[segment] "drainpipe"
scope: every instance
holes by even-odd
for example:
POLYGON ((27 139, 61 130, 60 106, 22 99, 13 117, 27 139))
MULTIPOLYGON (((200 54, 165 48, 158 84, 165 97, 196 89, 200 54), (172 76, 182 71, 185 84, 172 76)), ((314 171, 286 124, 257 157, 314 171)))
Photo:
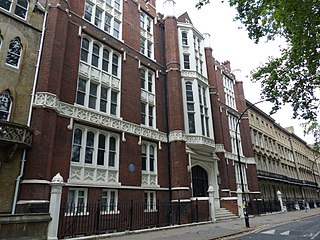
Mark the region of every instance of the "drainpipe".
MULTIPOLYGON (((37 61, 36 68, 33 85, 29 109, 29 112, 27 125, 29 128, 31 124, 32 110, 32 105, 34 101, 37 82, 38 78, 39 66, 40 64, 43 45, 44 39, 44 35, 46 23, 48 12, 38 1, 37 3, 38 9, 45 12, 41 35, 40 44, 38 52, 38 57, 37 61)), ((13 199, 12 208, 11 214, 15 214, 17 201, 21 179, 23 175, 26 159, 25 160, 26 154, 26 149, 24 149, 23 151, 22 160, 21 158, 20 172, 16 179, 15 190, 13 199)))

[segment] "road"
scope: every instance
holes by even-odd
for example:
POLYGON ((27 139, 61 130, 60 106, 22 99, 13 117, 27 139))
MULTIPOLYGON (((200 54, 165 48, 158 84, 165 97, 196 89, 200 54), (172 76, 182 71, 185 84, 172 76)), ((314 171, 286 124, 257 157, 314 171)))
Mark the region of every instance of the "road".
POLYGON ((249 234, 241 236, 229 238, 227 239, 240 240, 250 239, 259 240, 309 240, 307 239, 314 240, 320 240, 320 215, 313 217, 304 219, 281 225, 274 226, 269 228, 260 228, 249 234))

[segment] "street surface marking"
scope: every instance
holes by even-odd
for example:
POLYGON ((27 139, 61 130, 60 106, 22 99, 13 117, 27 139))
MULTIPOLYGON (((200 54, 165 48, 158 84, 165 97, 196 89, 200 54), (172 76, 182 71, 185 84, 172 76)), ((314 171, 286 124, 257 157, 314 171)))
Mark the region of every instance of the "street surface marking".
POLYGON ((274 235, 275 234, 275 230, 271 230, 262 232, 260 233, 264 234, 270 234, 274 235))
POLYGON ((287 235, 287 237, 290 233, 290 231, 286 231, 282 233, 279 234, 282 235, 287 235))
POLYGON ((320 231, 318 232, 309 239, 315 239, 320 233, 320 231))
POLYGON ((317 234, 311 233, 303 235, 303 237, 307 237, 313 240, 314 239, 320 234, 320 230, 319 232, 315 233, 317 234))

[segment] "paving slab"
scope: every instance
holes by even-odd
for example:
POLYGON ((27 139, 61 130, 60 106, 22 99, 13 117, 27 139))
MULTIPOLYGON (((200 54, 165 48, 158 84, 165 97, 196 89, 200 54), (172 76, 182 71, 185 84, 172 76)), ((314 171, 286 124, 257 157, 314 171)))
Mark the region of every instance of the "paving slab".
POLYGON ((209 222, 196 223, 184 225, 178 225, 165 227, 122 232, 120 233, 107 234, 84 237, 74 238, 74 240, 79 239, 89 239, 122 240, 202 240, 223 239, 232 236, 242 234, 274 225, 278 225, 293 221, 299 220, 320 214, 320 208, 316 208, 306 211, 300 210, 289 212, 280 212, 255 216, 250 216, 249 221, 250 225, 249 229, 245 227, 245 222, 243 218, 236 219, 217 223, 209 222))

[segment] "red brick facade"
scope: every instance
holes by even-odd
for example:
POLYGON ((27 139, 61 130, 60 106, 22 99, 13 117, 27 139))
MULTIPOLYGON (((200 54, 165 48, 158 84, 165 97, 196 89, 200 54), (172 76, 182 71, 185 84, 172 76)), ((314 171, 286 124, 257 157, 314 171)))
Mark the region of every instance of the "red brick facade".
MULTIPOLYGON (((35 131, 33 148, 28 152, 25 172, 21 186, 19 200, 31 201, 49 200, 50 189, 49 182, 58 171, 66 183, 62 197, 64 204, 68 199, 68 190, 78 188, 86 189, 86 202, 93 202, 101 199, 103 190, 117 189, 117 201, 137 200, 143 202, 147 192, 155 192, 156 200, 167 201, 183 200, 189 203, 193 202, 195 184, 192 175, 193 167, 200 166, 207 171, 207 185, 213 185, 216 191, 215 204, 219 208, 219 197, 235 197, 236 186, 234 160, 227 158, 224 152, 232 152, 227 115, 231 113, 236 116, 245 109, 245 99, 243 94, 242 83, 235 81, 235 95, 237 111, 226 105, 222 76, 225 72, 231 76, 230 69, 215 61, 211 49, 206 48, 205 54, 207 81, 206 86, 210 97, 209 118, 213 127, 214 136, 202 136, 187 134, 184 81, 188 78, 181 73, 180 30, 179 22, 174 16, 162 18, 156 15, 155 1, 122 1, 121 24, 122 38, 118 40, 84 19, 84 0, 70 1, 70 5, 65 1, 51 1, 45 34, 43 53, 36 92, 40 96, 55 99, 50 107, 37 99, 32 116, 32 127, 35 131), (83 34, 121 54, 120 67, 120 83, 118 108, 120 112, 119 116, 107 116, 76 104, 78 81, 80 69, 79 64, 81 56, 81 41, 83 34), (116 153, 118 160, 115 181, 111 184, 92 180, 79 184, 80 173, 71 169, 75 126, 81 126, 117 136, 118 149, 116 153), (154 72, 154 86, 156 127, 152 128, 141 126, 141 69, 147 69, 154 72), (156 183, 143 185, 144 177, 142 160, 143 154, 142 145, 143 141, 156 147, 156 183), (140 14, 153 19, 153 58, 149 58, 140 52, 141 43, 140 14), (211 142, 223 147, 224 151, 216 151, 217 147, 211 146, 211 142), (197 143, 198 139, 210 142, 209 146, 203 143, 197 143), (72 173, 76 176, 72 179, 72 173), (98 122, 97 118, 103 119, 98 122)), ((254 157, 251 146, 248 121, 241 121, 241 136, 244 158, 254 157)), ((250 192, 258 192, 255 164, 247 164, 246 169, 250 192)), ((204 190, 205 201, 201 203, 201 211, 209 211, 207 190, 204 190)), ((91 176, 85 165, 81 178, 99 177, 98 171, 91 176)), ((229 203, 224 205, 232 210, 236 207, 229 203)))

